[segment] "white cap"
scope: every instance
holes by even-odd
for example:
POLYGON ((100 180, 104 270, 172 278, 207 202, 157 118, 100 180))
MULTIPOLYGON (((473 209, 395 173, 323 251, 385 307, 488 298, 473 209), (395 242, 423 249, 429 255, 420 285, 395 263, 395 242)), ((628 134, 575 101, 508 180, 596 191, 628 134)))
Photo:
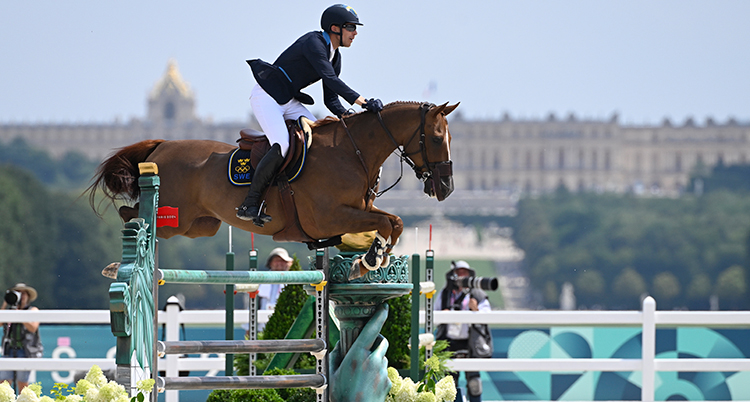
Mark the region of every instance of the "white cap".
POLYGON ((452 268, 455 269, 463 268, 466 269, 471 269, 470 265, 465 261, 463 260, 458 260, 460 261, 455 261, 452 268))
POLYGON ((272 250, 268 257, 266 265, 269 265, 272 258, 277 256, 287 262, 291 262, 292 260, 288 253, 284 248, 279 247, 272 250))

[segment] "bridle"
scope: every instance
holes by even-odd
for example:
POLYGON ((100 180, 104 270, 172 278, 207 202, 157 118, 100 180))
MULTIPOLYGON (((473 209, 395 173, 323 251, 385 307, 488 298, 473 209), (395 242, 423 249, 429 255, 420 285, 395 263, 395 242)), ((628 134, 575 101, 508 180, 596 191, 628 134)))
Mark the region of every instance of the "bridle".
POLYGON ((426 146, 426 134, 425 130, 426 116, 430 109, 437 105, 425 102, 419 105, 420 117, 420 124, 408 141, 405 142, 403 146, 399 146, 395 138, 385 124, 383 120, 380 112, 377 112, 377 118, 383 128, 396 147, 400 160, 401 172, 399 177, 392 185, 376 194, 379 197, 392 188, 400 181, 403 175, 403 163, 406 162, 412 169, 419 180, 423 183, 430 179, 434 179, 435 176, 441 176, 452 175, 452 161, 430 162, 428 158, 426 146), (418 132, 420 134, 419 145, 419 149, 407 154, 406 149, 411 142, 415 139, 418 132), (419 153, 421 153, 423 164, 418 166, 413 161, 410 157, 419 153))
MULTIPOLYGON (((429 162, 426 146, 426 135, 425 128, 427 112, 437 105, 425 102, 420 104, 419 108, 420 116, 420 124, 408 140, 401 147, 391 132, 386 125, 382 118, 380 111, 376 112, 376 116, 379 122, 396 148, 394 151, 398 153, 400 164, 400 174, 396 181, 387 188, 380 191, 375 191, 379 181, 379 176, 373 186, 369 188, 366 198, 371 196, 380 197, 399 183, 403 176, 403 165, 405 161, 412 169, 419 180, 424 183, 431 178, 435 184, 435 176, 439 177, 452 175, 452 161, 429 162), (419 149, 411 153, 407 153, 406 148, 416 137, 420 133, 419 145, 419 149), (414 155, 421 153, 423 163, 418 167, 410 157, 414 155)), ((357 146, 343 119, 340 119, 351 141, 368 177, 369 177, 369 172, 362 156, 361 152, 357 146)))

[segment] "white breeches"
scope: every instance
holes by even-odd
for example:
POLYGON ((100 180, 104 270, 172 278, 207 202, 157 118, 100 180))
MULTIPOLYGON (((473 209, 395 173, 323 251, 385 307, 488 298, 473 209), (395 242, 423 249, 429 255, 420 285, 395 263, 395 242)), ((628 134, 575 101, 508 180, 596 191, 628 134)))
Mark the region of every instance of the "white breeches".
POLYGON ((278 104, 272 97, 257 84, 256 84, 251 92, 250 101, 253 112, 262 130, 268 139, 270 144, 278 143, 280 145, 282 154, 285 156, 289 148, 289 133, 284 120, 297 120, 300 116, 304 116, 315 122, 316 118, 302 103, 295 99, 293 99, 283 105, 278 104))

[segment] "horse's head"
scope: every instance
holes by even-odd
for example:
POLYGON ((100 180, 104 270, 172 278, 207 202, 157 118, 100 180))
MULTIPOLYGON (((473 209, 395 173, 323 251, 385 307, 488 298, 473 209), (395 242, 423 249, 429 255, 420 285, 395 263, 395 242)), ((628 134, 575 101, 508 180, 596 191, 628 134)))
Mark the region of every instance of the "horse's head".
POLYGON ((421 107, 428 109, 422 111, 422 119, 420 127, 419 151, 409 153, 415 165, 414 169, 418 178, 424 182, 424 191, 428 196, 437 198, 439 202, 448 197, 454 190, 452 164, 450 157, 450 146, 451 138, 446 117, 450 113, 457 107, 458 103, 450 106, 446 103, 438 106, 429 105, 421 107))

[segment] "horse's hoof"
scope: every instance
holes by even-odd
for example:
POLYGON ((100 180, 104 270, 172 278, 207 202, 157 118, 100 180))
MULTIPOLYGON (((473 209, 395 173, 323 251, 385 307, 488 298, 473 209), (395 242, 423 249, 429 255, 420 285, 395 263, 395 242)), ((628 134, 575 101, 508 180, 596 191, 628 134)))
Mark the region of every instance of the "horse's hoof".
POLYGON ((378 269, 382 263, 383 257, 375 255, 370 255, 370 253, 366 253, 361 260, 361 263, 367 270, 372 271, 378 269))
POLYGON ((380 265, 380 267, 387 267, 390 263, 390 254, 385 254, 383 259, 380 265))
POLYGON ((115 262, 108 264, 101 272, 103 276, 112 279, 117 279, 117 275, 121 262, 115 262))
POLYGON ((362 277, 367 274, 368 271, 361 262, 361 259, 356 259, 352 264, 348 276, 348 280, 351 281, 362 277))

